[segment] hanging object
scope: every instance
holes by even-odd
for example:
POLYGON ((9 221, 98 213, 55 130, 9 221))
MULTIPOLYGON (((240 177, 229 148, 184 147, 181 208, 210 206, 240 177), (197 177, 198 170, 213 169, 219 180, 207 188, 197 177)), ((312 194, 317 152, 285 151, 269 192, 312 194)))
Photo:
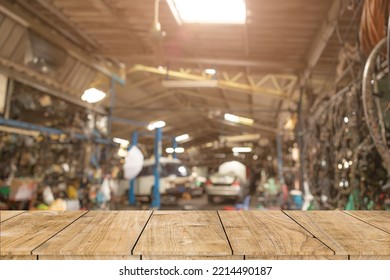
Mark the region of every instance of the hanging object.
POLYGON ((134 179, 140 172, 143 166, 144 158, 143 154, 142 153, 138 147, 134 146, 128 151, 128 153, 125 159, 125 163, 123 167, 124 173, 124 177, 128 180, 134 179))

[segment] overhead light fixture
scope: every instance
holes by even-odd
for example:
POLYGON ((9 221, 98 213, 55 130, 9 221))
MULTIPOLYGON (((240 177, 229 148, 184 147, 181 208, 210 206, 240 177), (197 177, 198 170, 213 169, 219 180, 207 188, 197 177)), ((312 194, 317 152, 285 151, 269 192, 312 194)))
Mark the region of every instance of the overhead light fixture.
POLYGON ((175 148, 170 147, 165 149, 166 153, 171 154, 175 152, 176 153, 184 153, 185 149, 182 147, 178 147, 174 149, 175 148))
POLYGON ((162 83, 161 83, 163 87, 168 88, 214 88, 218 86, 218 81, 216 80, 163 80, 162 83))
POLYGON ((252 152, 252 148, 250 147, 235 147, 233 148, 232 149, 233 153, 248 153, 252 152))
POLYGON ((205 69, 205 73, 211 75, 215 75, 216 74, 216 70, 214 69, 208 68, 210 69, 205 69))
POLYGON ((219 138, 223 141, 230 142, 230 143, 239 142, 249 142, 256 141, 260 139, 260 134, 242 134, 244 135, 226 136, 222 136, 219 138))
POLYGON ((188 134, 185 134, 175 137, 175 139, 177 142, 181 142, 186 140, 189 139, 189 135, 188 134))
POLYGON ((245 0, 166 0, 174 17, 179 25, 186 23, 191 24, 195 23, 206 24, 245 24, 246 20, 246 7, 245 0))
POLYGON ((85 90, 82 96, 81 97, 82 100, 87 102, 90 103, 94 103, 98 102, 102 100, 106 97, 106 93, 95 88, 90 88, 86 90, 85 90))
POLYGON ((248 125, 252 125, 254 124, 254 120, 249 118, 241 117, 236 115, 230 114, 224 114, 224 119, 228 121, 240 124, 248 125))
POLYGON ((167 124, 163 121, 155 121, 157 122, 150 123, 147 127, 147 129, 151 131, 155 129, 156 128, 161 128, 165 126, 167 124))
POLYGON ((113 142, 114 142, 121 145, 121 146, 126 147, 128 146, 130 142, 127 140, 120 138, 115 138, 117 137, 113 138, 113 142))

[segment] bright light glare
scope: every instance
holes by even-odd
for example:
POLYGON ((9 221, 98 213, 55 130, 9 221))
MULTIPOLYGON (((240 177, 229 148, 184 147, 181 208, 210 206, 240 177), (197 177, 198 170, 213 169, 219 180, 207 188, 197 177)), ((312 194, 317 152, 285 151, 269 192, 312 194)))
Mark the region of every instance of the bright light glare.
POLYGON ((175 137, 175 140, 178 142, 184 141, 188 139, 189 139, 189 135, 188 134, 185 134, 175 137))
POLYGON ((118 138, 113 138, 113 142, 120 144, 122 146, 127 146, 129 145, 129 141, 124 139, 118 138))
POLYGON ((87 102, 90 103, 94 103, 98 102, 102 100, 106 97, 106 93, 103 92, 95 88, 91 88, 86 90, 85 90, 81 98, 82 100, 87 102))
POLYGON ((187 23, 195 23, 218 24, 245 24, 246 20, 246 6, 244 0, 173 0, 167 0, 169 6, 178 24, 187 23))
POLYGON ((232 149, 233 153, 248 153, 252 151, 252 148, 250 147, 235 147, 233 148, 232 149))
POLYGON ((205 73, 211 75, 215 75, 216 74, 216 70, 214 69, 207 69, 206 68, 205 73))
POLYGON ((120 148, 117 153, 119 157, 126 157, 128 152, 126 149, 120 148))
POLYGON ((165 126, 167 124, 163 121, 155 121, 157 122, 150 123, 147 128, 149 129, 147 130, 154 130, 156 128, 161 128, 165 126))
POLYGON ((174 149, 175 148, 170 147, 165 149, 166 153, 171 154, 175 152, 176 153, 184 153, 185 149, 181 147, 178 147, 174 149))
POLYGON ((230 114, 224 114, 224 119, 231 122, 242 124, 249 125, 253 125, 254 121, 253 119, 242 117, 230 114))

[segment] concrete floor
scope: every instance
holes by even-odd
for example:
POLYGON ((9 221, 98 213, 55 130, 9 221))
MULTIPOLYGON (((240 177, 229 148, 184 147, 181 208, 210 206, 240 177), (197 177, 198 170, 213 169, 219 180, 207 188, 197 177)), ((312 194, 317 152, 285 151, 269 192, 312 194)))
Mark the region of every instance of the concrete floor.
MULTIPOLYGON (((200 197, 194 197, 190 199, 184 199, 182 198, 176 201, 172 200, 171 202, 162 203, 160 210, 226 210, 235 208, 236 203, 233 201, 225 199, 216 199, 215 203, 209 203, 207 199, 207 195, 204 195, 200 197)), ((131 210, 140 209, 144 210, 149 209, 149 203, 145 203, 142 205, 134 206, 130 206, 124 205, 118 208, 121 210, 131 210)), ((251 198, 250 210, 259 209, 263 209, 259 203, 257 197, 251 198)), ((281 209, 276 205, 268 209, 274 210, 281 209)))

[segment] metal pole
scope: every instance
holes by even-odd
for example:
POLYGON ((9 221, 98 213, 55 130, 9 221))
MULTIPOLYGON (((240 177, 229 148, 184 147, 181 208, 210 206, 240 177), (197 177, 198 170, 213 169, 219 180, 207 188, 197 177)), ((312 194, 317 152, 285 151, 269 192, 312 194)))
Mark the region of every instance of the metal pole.
POLYGON ((112 122, 113 112, 115 104, 115 93, 116 95, 115 88, 115 80, 113 77, 111 80, 110 97, 109 101, 110 101, 109 115, 108 122, 108 137, 111 138, 112 134, 112 122))
POLYGON ((278 167, 278 175, 280 183, 282 184, 284 183, 283 170, 283 163, 282 146, 282 135, 280 134, 278 134, 276 138, 277 149, 277 153, 278 161, 277 159, 278 167))
POLYGON ((301 86, 300 91, 299 101, 297 111, 298 109, 298 123, 297 138, 299 149, 299 174, 300 190, 304 191, 304 141, 304 137, 303 133, 304 127, 302 112, 302 102, 304 91, 304 86, 301 86))
MULTIPOLYGON (((130 181, 128 196, 129 205, 135 205, 136 203, 136 199, 134 191, 135 185, 135 178, 131 180, 130 181)), ((138 142, 138 133, 139 132, 135 131, 132 133, 132 137, 131 146, 129 146, 129 151, 133 146, 137 146, 138 142)))
POLYGON ((173 154, 173 158, 175 159, 177 158, 176 149, 178 145, 178 144, 175 137, 173 137, 172 140, 172 148, 174 149, 173 154))
POLYGON ((154 172, 154 179, 155 177, 152 193, 152 198, 151 207, 159 209, 160 207, 160 193, 159 189, 160 185, 160 159, 162 148, 162 128, 156 128, 156 134, 154 146, 155 161, 154 172))

